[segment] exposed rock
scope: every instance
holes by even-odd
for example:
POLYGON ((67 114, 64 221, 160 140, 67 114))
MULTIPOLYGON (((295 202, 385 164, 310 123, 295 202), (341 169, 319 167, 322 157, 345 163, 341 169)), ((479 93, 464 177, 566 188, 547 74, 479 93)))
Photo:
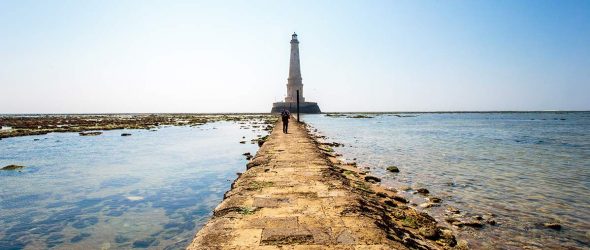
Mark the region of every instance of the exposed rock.
POLYGON ((20 169, 25 168, 25 166, 17 165, 8 165, 4 167, 0 170, 16 170, 20 169))
POLYGON ((454 214, 459 214, 460 212, 460 210, 454 207, 450 206, 448 208, 447 206, 447 211, 454 214))
POLYGON ((438 238, 439 232, 438 234, 438 230, 434 227, 421 227, 419 230, 419 234, 423 236, 428 239, 434 239, 438 238))
POLYGON ((338 114, 328 113, 330 114, 326 114, 325 116, 330 117, 343 117, 347 115, 342 114, 338 114))
POLYGON ((245 142, 247 141, 241 141, 238 143, 243 144, 247 143, 245 142))
POLYGON ((406 198, 399 196, 395 195, 397 196, 394 196, 391 198, 399 202, 405 203, 409 203, 409 202, 406 198))
POLYGON ((346 162, 348 163, 344 163, 347 165, 356 167, 357 165, 357 163, 355 162, 346 162))
POLYGON ((548 223, 544 223, 543 225, 544 227, 556 230, 561 230, 562 226, 559 224, 554 222, 550 222, 548 223))
POLYGON ((437 230, 438 230, 439 238, 436 242, 444 246, 455 246, 457 243, 454 235, 452 230, 444 227, 438 227, 437 230))
POLYGON ((93 131, 91 132, 80 132, 79 135, 82 136, 95 136, 100 135, 103 133, 98 131, 93 131))
POLYGON ((456 246, 455 247, 456 250, 468 250, 469 248, 468 242, 465 240, 459 240, 456 246))
POLYGON ((387 197, 387 194, 383 192, 377 192, 376 194, 378 197, 385 198, 387 197))
POLYGON ((365 176, 365 181, 372 182, 376 182, 374 183, 381 182, 381 179, 377 177, 373 176, 365 176))
POLYGON ((365 118, 374 118, 373 116, 363 115, 355 115, 353 116, 349 116, 346 118, 355 118, 357 119, 362 118, 360 119, 365 118))
POLYGON ((429 198, 430 202, 436 203, 440 203, 441 201, 441 199, 437 197, 431 197, 429 198))
POLYGON ((384 203, 389 206, 393 207, 397 207, 397 205, 391 200, 385 200, 384 203))
POLYGON ((400 172, 399 168, 395 166, 391 166, 387 167, 387 170, 390 172, 396 173, 400 172))
POLYGON ((445 220, 447 222, 451 224, 456 223, 454 222, 459 222, 459 219, 455 217, 449 216, 450 217, 446 217, 445 220))
POLYGON ((340 143, 335 142, 327 143, 328 142, 324 142, 320 144, 332 147, 340 147, 345 145, 340 143))
POLYGON ((133 134, 129 133, 122 133, 121 136, 130 136, 133 134))
POLYGON ((262 147, 262 146, 269 137, 269 135, 267 135, 262 137, 258 139, 257 140, 258 146, 261 147, 262 147))
POLYGON ((266 164, 270 161, 269 160, 268 158, 259 156, 250 161, 247 165, 247 169, 261 165, 266 164))
POLYGON ((249 152, 247 152, 242 154, 245 156, 248 156, 252 154, 249 152))
POLYGON ((429 190, 428 190, 425 188, 420 188, 416 190, 418 192, 416 193, 423 194, 429 194, 429 190))
POLYGON ((484 226, 483 222, 474 220, 471 220, 467 221, 461 221, 453 222, 452 224, 456 226, 461 227, 466 226, 476 228, 480 228, 484 226))
POLYGON ((420 204, 419 206, 422 208, 428 208, 436 206, 439 206, 439 204, 427 202, 427 203, 420 204))

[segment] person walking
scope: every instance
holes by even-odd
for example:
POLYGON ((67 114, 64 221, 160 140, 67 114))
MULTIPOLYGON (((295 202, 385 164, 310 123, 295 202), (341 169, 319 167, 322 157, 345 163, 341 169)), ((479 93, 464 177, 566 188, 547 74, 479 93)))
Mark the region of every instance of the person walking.
POLYGON ((283 125, 283 133, 288 133, 288 124, 290 117, 290 112, 286 109, 285 109, 281 112, 281 116, 283 125))

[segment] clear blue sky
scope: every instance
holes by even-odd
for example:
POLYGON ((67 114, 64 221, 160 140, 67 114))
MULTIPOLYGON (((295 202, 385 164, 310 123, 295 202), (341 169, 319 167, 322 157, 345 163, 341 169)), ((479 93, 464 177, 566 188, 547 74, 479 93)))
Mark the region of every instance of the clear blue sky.
POLYGON ((294 30, 299 34, 303 80, 306 99, 319 102, 322 111, 343 111, 590 110, 590 1, 525 1, 511 0, 489 1, 191 1, 46 1, 0 0, 0 113, 177 112, 268 112, 273 101, 281 100, 286 93, 290 35, 294 30))

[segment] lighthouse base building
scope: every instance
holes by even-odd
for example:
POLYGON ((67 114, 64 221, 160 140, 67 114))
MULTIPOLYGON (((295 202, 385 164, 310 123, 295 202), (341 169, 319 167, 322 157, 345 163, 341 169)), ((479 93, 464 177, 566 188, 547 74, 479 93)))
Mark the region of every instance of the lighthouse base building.
MULTIPOLYGON (((295 102, 274 102, 272 108, 271 113, 279 113, 286 109, 293 113, 297 112, 297 103, 295 102)), ((317 114, 321 113, 321 111, 317 103, 315 102, 300 102, 299 107, 299 112, 302 113, 317 114)))

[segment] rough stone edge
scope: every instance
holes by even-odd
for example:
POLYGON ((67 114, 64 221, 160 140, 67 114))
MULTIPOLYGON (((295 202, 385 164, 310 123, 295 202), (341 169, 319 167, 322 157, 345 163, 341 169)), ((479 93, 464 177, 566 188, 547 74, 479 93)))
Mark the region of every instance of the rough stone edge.
MULTIPOLYGON (((400 228, 401 220, 387 214, 391 205, 381 199, 376 192, 368 192, 362 189, 359 201, 360 209, 366 209, 370 211, 369 217, 374 220, 376 225, 387 234, 387 238, 393 242, 400 243, 409 248, 414 249, 468 249, 468 247, 462 244, 458 244, 453 233, 451 244, 436 244, 435 239, 427 239, 421 232, 421 228, 414 229, 400 228)), ((320 153, 320 157, 325 161, 329 168, 325 174, 344 182, 342 186, 346 186, 351 190, 359 191, 352 183, 342 180, 342 167, 346 164, 337 159, 336 155, 326 153, 322 148, 322 144, 312 134, 309 129, 311 127, 304 122, 298 122, 294 119, 293 125, 300 126, 305 130, 306 136, 317 148, 320 153)), ((222 208, 225 203, 230 197, 232 192, 236 190, 236 183, 242 181, 244 174, 240 174, 232 183, 230 189, 225 193, 222 201, 216 207, 213 214, 208 220, 206 224, 199 230, 187 246, 187 249, 191 247, 196 240, 202 235, 210 233, 209 226, 216 223, 224 223, 217 220, 227 217, 228 213, 239 213, 235 207, 222 208)), ((247 171, 251 168, 266 164, 271 160, 272 154, 266 152, 272 143, 264 143, 259 149, 254 157, 247 165, 247 171), (258 161, 260 163, 252 163, 258 161)), ((439 233, 441 227, 438 227, 438 222, 426 213, 418 211, 410 206, 405 208, 419 215, 424 216, 428 223, 433 225, 432 229, 439 233)), ((271 130, 267 141, 272 141, 275 137, 271 130)), ((376 184, 362 179, 358 181, 370 185, 376 184)), ((280 118, 275 124, 273 131, 281 123, 280 118)), ((378 185, 382 191, 385 187, 378 185)))

